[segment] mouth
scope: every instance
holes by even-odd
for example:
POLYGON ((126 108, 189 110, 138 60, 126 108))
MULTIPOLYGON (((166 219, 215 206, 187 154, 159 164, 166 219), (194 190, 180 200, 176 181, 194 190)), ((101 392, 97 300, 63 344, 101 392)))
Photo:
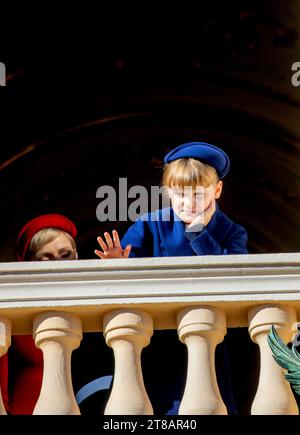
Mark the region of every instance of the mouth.
POLYGON ((181 214, 182 213, 190 215, 193 215, 197 212, 195 211, 185 210, 181 210, 181 214))

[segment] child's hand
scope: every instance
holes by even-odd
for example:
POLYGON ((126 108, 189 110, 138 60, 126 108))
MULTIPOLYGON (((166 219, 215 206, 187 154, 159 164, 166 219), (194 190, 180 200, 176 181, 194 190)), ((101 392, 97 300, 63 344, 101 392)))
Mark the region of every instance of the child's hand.
POLYGON ((216 203, 214 199, 213 199, 206 210, 200 214, 195 217, 192 222, 188 225, 187 226, 188 230, 193 231, 200 231, 203 227, 207 225, 211 219, 212 216, 216 210, 216 203))
POLYGON ((131 249, 131 245, 127 245, 124 251, 121 246, 118 234, 116 230, 112 230, 113 240, 108 232, 104 233, 106 244, 102 238, 103 237, 98 237, 97 240, 103 251, 95 250, 95 254, 102 259, 119 258, 128 258, 131 249))

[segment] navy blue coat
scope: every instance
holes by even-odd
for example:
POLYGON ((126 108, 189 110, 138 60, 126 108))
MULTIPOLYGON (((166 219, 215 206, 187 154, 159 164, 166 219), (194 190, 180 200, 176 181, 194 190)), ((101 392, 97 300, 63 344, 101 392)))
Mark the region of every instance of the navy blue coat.
MULTIPOLYGON (((173 208, 166 208, 142 216, 128 229, 121 242, 123 249, 129 244, 133 245, 129 257, 152 257, 208 255, 246 254, 247 233, 245 229, 228 218, 218 207, 207 226, 199 233, 185 232, 185 225, 174 213, 173 208)), ((170 415, 177 414, 184 389, 185 369, 185 363, 179 358, 184 358, 185 354, 179 346, 176 330, 168 330, 166 331, 156 331, 155 339, 147 352, 151 354, 149 358, 150 370, 144 369, 144 377, 154 408, 157 413, 170 415), (174 365, 174 373, 170 373, 170 364, 166 372, 172 381, 168 384, 165 378, 157 379, 158 375, 161 371, 161 362, 159 371, 153 369, 153 361, 161 361, 161 354, 167 350, 163 360, 170 361, 175 360, 179 363, 174 365)), ((229 414, 236 414, 236 407, 232 387, 230 368, 228 360, 227 341, 225 336, 224 342, 219 345, 216 354, 216 365, 219 385, 221 393, 229 414)))
POLYGON ((185 231, 185 224, 174 213, 173 208, 166 208, 158 210, 155 212, 146 214, 141 217, 128 229, 121 242, 123 250, 127 244, 131 244, 131 248, 130 257, 154 257, 177 256, 209 255, 244 254, 248 253, 246 246, 247 242, 247 233, 245 229, 231 220, 217 207, 209 223, 201 232, 195 233, 185 231))

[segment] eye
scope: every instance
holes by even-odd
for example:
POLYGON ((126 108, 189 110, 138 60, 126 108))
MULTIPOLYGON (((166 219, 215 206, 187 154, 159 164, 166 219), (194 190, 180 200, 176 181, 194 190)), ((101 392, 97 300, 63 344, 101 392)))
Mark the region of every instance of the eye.
POLYGON ((71 255, 71 251, 67 251, 61 254, 61 258, 67 258, 71 255))
POLYGON ((176 190, 178 191, 172 191, 173 195, 178 197, 182 197, 184 193, 182 192, 184 191, 180 191, 176 190))

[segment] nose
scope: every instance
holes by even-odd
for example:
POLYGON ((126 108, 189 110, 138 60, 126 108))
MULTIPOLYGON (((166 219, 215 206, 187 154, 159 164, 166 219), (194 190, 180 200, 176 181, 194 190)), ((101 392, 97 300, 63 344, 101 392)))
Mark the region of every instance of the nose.
POLYGON ((183 199, 184 203, 184 207, 189 208, 187 209, 192 209, 195 205, 195 197, 194 199, 193 195, 185 195, 183 199))

